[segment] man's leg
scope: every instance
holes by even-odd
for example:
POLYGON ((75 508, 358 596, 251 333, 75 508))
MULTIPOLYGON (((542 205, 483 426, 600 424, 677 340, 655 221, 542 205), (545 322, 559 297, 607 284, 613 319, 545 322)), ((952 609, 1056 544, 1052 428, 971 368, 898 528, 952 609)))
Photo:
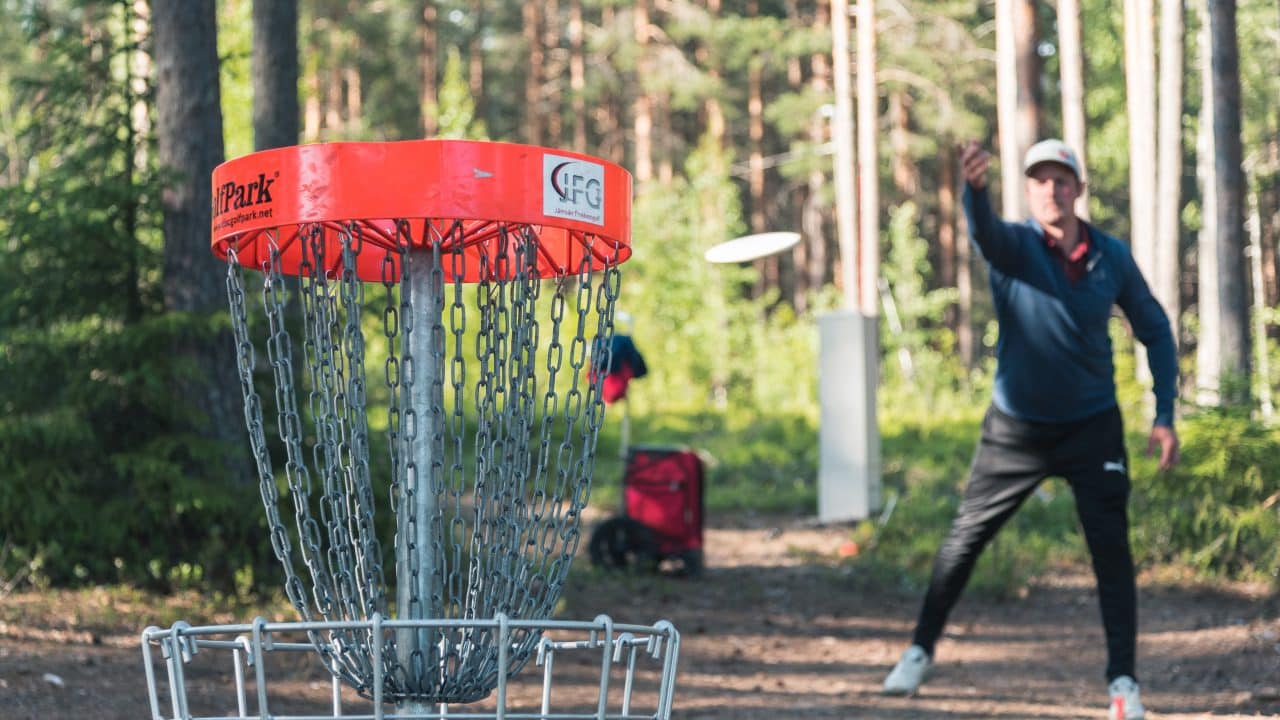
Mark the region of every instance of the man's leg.
POLYGON ((1007 416, 992 407, 984 418, 981 437, 961 504, 948 535, 937 552, 929 586, 924 599, 912 640, 931 656, 951 610, 959 598, 984 547, 1045 476, 1044 459, 1035 451, 1036 427, 1007 416))
POLYGON ((1080 469, 1066 475, 1075 495, 1077 511, 1089 550, 1096 579, 1108 653, 1107 681, 1126 675, 1136 679, 1135 667, 1137 620, 1136 587, 1128 534, 1127 505, 1130 488, 1120 415, 1118 411, 1100 417, 1086 432, 1083 445, 1092 448, 1091 456, 1080 469))

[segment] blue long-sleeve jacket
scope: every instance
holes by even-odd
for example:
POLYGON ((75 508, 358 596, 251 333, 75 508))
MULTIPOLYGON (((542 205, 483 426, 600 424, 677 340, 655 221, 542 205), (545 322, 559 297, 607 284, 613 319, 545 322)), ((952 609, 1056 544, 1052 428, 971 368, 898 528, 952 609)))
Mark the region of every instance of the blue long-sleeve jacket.
POLYGON ((1176 348, 1167 316, 1150 291, 1126 244, 1086 223, 1089 240, 1086 274, 1076 283, 1069 282, 1060 263, 1046 243, 1042 228, 1033 220, 1017 223, 1005 222, 994 213, 986 189, 975 189, 966 184, 963 200, 972 241, 989 266, 990 283, 999 325, 996 375, 993 402, 1002 411, 1017 418, 1040 422, 1070 422, 1110 409, 1116 405, 1113 356, 1108 324, 1113 304, 1121 307, 1139 341, 1146 346, 1156 400, 1155 424, 1172 426, 1177 374, 1176 348))

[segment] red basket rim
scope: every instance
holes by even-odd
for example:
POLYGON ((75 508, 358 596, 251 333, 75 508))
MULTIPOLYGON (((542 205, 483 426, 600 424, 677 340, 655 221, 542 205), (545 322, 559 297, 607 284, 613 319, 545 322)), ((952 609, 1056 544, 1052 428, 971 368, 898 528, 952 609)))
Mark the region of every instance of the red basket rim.
MULTIPOLYGON (((212 253, 224 260, 231 249, 254 265, 268 254, 268 243, 295 240, 300 226, 321 225, 333 230, 356 227, 382 255, 360 262, 362 278, 376 280, 397 224, 405 220, 412 226, 458 227, 469 245, 484 237, 497 237, 494 228, 529 229, 539 240, 539 276, 556 276, 578 272, 580 259, 588 252, 605 265, 620 263, 630 256, 632 177, 623 167, 585 154, 530 145, 481 141, 432 139, 388 142, 339 142, 292 146, 256 152, 225 162, 214 169, 212 177, 212 253)), ((426 232, 411 234, 411 245, 428 246, 432 240, 426 232)))

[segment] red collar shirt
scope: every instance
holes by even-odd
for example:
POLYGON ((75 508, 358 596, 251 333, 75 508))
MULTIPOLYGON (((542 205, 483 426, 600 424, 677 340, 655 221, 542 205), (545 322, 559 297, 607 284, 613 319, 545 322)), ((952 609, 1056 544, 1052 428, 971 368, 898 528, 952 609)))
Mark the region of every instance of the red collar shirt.
POLYGON ((1045 233, 1044 238, 1045 243, 1059 263, 1069 281, 1074 284, 1084 277, 1088 268, 1088 262, 1087 258, 1090 248, 1088 232, 1083 222, 1079 223, 1080 237, 1076 245, 1069 254, 1064 251, 1052 237, 1045 233))

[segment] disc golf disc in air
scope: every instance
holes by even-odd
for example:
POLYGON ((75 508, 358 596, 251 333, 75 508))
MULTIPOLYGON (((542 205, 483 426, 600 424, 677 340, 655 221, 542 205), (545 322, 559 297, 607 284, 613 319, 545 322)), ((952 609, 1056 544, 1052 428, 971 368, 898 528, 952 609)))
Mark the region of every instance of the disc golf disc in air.
POLYGON ((801 240, 801 235, 795 232, 781 231, 762 233, 741 237, 721 243, 707 250, 704 255, 706 261, 716 264, 749 262, 783 252, 795 246, 801 240))

